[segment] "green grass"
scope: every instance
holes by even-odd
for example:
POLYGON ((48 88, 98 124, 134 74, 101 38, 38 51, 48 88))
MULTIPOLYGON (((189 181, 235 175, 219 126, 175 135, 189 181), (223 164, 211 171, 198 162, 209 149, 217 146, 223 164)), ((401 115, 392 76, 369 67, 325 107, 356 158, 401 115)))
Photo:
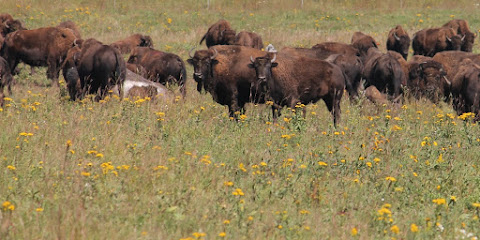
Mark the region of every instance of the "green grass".
MULTIPOLYGON (((407 100, 404 106, 377 106, 363 99, 356 105, 342 99, 342 120, 336 130, 323 102, 308 106, 306 120, 287 109, 277 123, 272 123, 269 107, 249 104, 241 122, 229 121, 226 108, 213 102, 211 96, 196 93, 193 81, 188 79, 188 97, 175 103, 127 100, 122 102, 113 97, 102 103, 86 101, 73 103, 60 98, 64 88, 50 87, 43 68, 31 77, 27 67, 17 77, 13 92, 0 114, 0 205, 0 239, 183 239, 188 238, 223 239, 462 239, 461 229, 478 236, 480 195, 478 166, 480 139, 478 125, 459 119, 447 103, 436 106, 427 101, 407 100), (412 223, 418 227, 418 232, 411 232, 412 223)), ((151 35, 157 49, 173 52, 186 59, 190 48, 196 45, 210 24, 221 18, 227 18, 235 29, 256 31, 277 48, 284 46, 309 46, 324 41, 349 42, 352 33, 359 30, 373 35, 383 48, 387 32, 400 23, 412 34, 424 27, 439 26, 453 17, 467 19, 475 32, 480 26, 478 14, 472 3, 466 1, 454 6, 445 1, 405 1, 402 9, 397 1, 306 1, 303 9, 292 1, 211 1, 210 9, 206 11, 206 1, 101 1, 61 2, 38 0, 27 3, 6 2, 4 10, 23 20, 28 28, 52 25, 69 18, 80 24, 84 38, 94 37, 108 43, 137 32, 151 35)))

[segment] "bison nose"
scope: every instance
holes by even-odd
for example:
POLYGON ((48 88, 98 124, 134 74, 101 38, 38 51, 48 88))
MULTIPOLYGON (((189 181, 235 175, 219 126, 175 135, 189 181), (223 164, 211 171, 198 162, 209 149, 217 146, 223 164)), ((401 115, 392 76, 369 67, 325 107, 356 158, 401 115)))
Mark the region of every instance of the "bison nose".
POLYGON ((260 81, 265 81, 266 79, 267 78, 263 76, 259 76, 258 79, 260 81))
POLYGON ((202 73, 194 73, 194 76, 200 78, 202 78, 202 73))

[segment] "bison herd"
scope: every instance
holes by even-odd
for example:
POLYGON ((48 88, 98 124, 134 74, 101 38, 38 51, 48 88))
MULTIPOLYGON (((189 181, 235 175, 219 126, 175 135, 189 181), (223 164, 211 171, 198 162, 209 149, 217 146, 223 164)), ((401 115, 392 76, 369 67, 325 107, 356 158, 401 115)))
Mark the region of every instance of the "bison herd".
MULTIPOLYGON (((441 101, 451 102, 456 113, 472 112, 480 116, 480 55, 471 53, 476 35, 470 29, 466 20, 455 19, 438 28, 423 29, 415 33, 412 38, 399 24, 389 32, 386 44, 387 53, 380 51, 374 38, 361 32, 354 32, 350 43, 324 42, 309 48, 284 47, 278 51, 270 44, 264 52, 262 38, 257 33, 242 31, 237 34, 228 21, 222 19, 211 26, 200 40, 201 45, 204 40, 208 49, 200 50, 190 49, 188 62, 194 69, 193 78, 200 93, 208 92, 217 103, 228 106, 229 114, 234 119, 244 110, 246 103, 268 103, 272 108, 272 115, 275 120, 284 106, 292 108, 299 105, 313 103, 322 99, 331 113, 335 126, 340 118, 340 102, 345 89, 351 101, 356 101, 362 91, 372 102, 383 103, 390 101, 397 103, 403 101, 404 96, 429 99, 434 103, 441 101), (414 55, 407 61, 410 45, 414 55)), ((0 14, 0 101, 3 105, 4 90, 7 86, 10 94, 14 75, 18 72, 17 65, 22 62, 33 67, 47 66, 47 77, 57 84, 61 69, 71 100, 83 99, 87 94, 94 94, 97 101, 103 99, 111 91, 123 97, 136 95, 143 96, 170 95, 163 85, 178 84, 182 97, 186 96, 186 82, 187 76, 185 63, 178 55, 155 50, 151 37, 139 33, 106 45, 94 38, 82 39, 78 27, 71 21, 64 22, 56 26, 27 30, 20 21, 7 14, 0 14), (127 62, 122 54, 129 54, 127 62)))

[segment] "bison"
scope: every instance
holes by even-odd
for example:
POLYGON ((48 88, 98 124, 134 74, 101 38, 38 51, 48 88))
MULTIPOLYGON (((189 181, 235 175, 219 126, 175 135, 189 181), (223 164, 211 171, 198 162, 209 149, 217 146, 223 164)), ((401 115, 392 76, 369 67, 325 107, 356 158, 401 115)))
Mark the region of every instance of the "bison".
POLYGON ((30 30, 19 30, 8 35, 1 50, 1 55, 8 62, 12 74, 20 61, 21 61, 31 66, 47 66, 47 78, 51 79, 58 85, 58 77, 61 65, 66 56, 68 50, 73 47, 76 38, 70 30, 63 28, 49 27, 30 30))
POLYGON ((469 59, 464 59, 460 64, 459 69, 452 82, 452 88, 453 106, 458 115, 469 112, 475 113, 474 121, 478 121, 480 118, 480 66, 475 63, 469 59))
POLYGON ((367 61, 365 62, 363 76, 366 80, 365 85, 366 88, 373 85, 381 92, 386 93, 392 98, 393 98, 394 103, 400 99, 402 91, 401 86, 406 84, 406 77, 404 72, 400 64, 397 59, 390 54, 386 54, 382 53, 376 48, 370 48, 367 53, 367 61))
POLYGON ((236 35, 234 45, 237 45, 250 47, 258 49, 263 49, 263 43, 262 39, 258 34, 251 32, 242 31, 236 35))
POLYGON ((201 45, 204 40, 206 41, 206 46, 209 47, 216 45, 231 45, 235 44, 235 41, 236 31, 232 29, 229 22, 223 19, 221 19, 211 26, 202 38, 200 42, 201 45))
POLYGON ((153 42, 150 36, 138 34, 134 34, 126 38, 115 42, 110 45, 115 48, 116 48, 123 54, 130 54, 132 50, 136 47, 146 47, 153 48, 153 42))
POLYGON ((282 53, 297 54, 305 57, 316 58, 329 61, 339 66, 346 75, 347 77, 346 86, 350 99, 354 99, 358 97, 358 90, 361 80, 363 68, 363 64, 358 55, 358 50, 347 44, 334 42, 324 42, 314 46, 310 49, 306 48, 292 48, 286 47, 281 50, 282 53))
POLYGON ((467 21, 466 20, 458 19, 454 19, 450 21, 443 25, 443 27, 449 27, 456 31, 458 35, 464 36, 464 40, 462 45, 461 46, 461 50, 467 52, 472 52, 472 50, 475 38, 476 37, 474 33, 470 31, 470 29, 467 21))
POLYGON ((381 104, 379 105, 387 104, 388 101, 386 96, 385 94, 380 92, 375 86, 370 86, 365 89, 365 97, 369 100, 375 104, 381 104))
POLYGON ((81 34, 79 29, 73 21, 69 20, 62 22, 57 25, 57 27, 60 27, 70 29, 72 30, 74 35, 76 38, 77 39, 81 39, 81 34))
POLYGON ((274 120, 276 116, 275 110, 283 106, 287 106, 293 109, 299 103, 303 104, 314 103, 321 99, 323 99, 332 115, 335 127, 340 120, 340 102, 345 86, 345 75, 339 67, 324 60, 303 57, 299 56, 284 54, 280 53, 272 57, 268 54, 254 59, 251 56, 251 62, 248 67, 255 69, 256 75, 255 88, 265 92, 267 98, 271 99, 274 103, 272 107, 274 120))
POLYGON ((8 64, 4 58, 0 57, 0 106, 2 106, 3 108, 5 94, 4 93, 4 87, 7 87, 10 95, 12 94, 11 85, 13 81, 13 78, 8 64))
POLYGON ((176 82, 180 87, 180 91, 185 98, 186 92, 186 80, 187 78, 185 65, 182 59, 178 56, 174 54, 160 51, 147 47, 137 47, 133 49, 131 54, 128 60, 128 63, 138 64, 144 68, 146 72, 146 78, 152 81, 160 83, 166 85, 167 83, 171 84, 176 82))
MULTIPOLYGON (((5 37, 8 33, 13 32, 19 30, 26 30, 26 29, 20 20, 17 20, 13 18, 10 14, 4 13, 5 14, 0 14, 0 35, 3 37, 5 37)), ((1 44, 0 46, 1 48, 1 44)))
POLYGON ((368 49, 373 47, 374 48, 378 48, 376 41, 370 36, 361 32, 355 32, 352 37, 351 40, 351 45, 357 49, 359 49, 358 50, 363 62, 365 62, 368 49))
POLYGON ((413 60, 408 63, 408 70, 409 68, 407 86, 412 96, 413 96, 417 99, 424 97, 436 104, 444 96, 446 91, 450 88, 451 82, 447 79, 445 71, 442 64, 430 58, 431 59, 422 59, 421 61, 417 61, 413 60))
POLYGON ((116 85, 120 86, 119 88, 120 96, 123 96, 121 87, 126 77, 126 71, 125 62, 122 56, 118 50, 95 39, 91 38, 83 41, 80 52, 76 49, 69 51, 67 63, 75 63, 75 67, 67 66, 64 65, 64 72, 67 67, 67 72, 63 74, 66 78, 71 100, 81 99, 87 94, 96 94, 96 101, 104 98, 107 92, 116 85), (73 56, 73 62, 71 58, 73 56))
POLYGON ((197 83, 197 90, 201 90, 202 87, 211 94, 213 98, 217 103, 228 106, 229 113, 230 117, 236 118, 239 111, 245 112, 244 107, 246 103, 251 102, 260 103, 264 103, 264 96, 256 92, 252 85, 255 78, 255 72, 247 66, 250 62, 250 56, 257 57, 262 56, 266 53, 257 49, 241 46, 216 46, 206 50, 198 50, 186 61, 194 67, 194 78, 197 83))
POLYGON ((463 38, 457 35, 457 33, 451 28, 441 27, 443 28, 438 28, 424 29, 419 31, 415 33, 412 42, 412 46, 414 51, 414 55, 422 55, 432 57, 438 52, 449 50, 460 50, 462 44, 463 38))
POLYGON ((112 90, 114 94, 120 95, 119 89, 123 89, 123 97, 131 97, 129 98, 138 97, 142 98, 149 97, 152 99, 161 98, 166 99, 173 100, 173 93, 161 84, 151 81, 127 69, 126 72, 126 77, 124 82, 122 86, 116 85, 112 90))
POLYGON ((407 32, 399 25, 398 24, 395 28, 391 29, 388 35, 386 46, 388 51, 389 50, 394 51, 400 53, 405 60, 407 60, 408 52, 410 45, 410 38, 407 32))

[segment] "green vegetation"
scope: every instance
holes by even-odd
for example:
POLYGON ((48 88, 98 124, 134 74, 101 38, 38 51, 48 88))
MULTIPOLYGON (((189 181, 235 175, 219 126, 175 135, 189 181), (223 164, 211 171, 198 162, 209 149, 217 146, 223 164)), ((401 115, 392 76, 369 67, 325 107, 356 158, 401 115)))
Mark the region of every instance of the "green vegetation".
MULTIPOLYGON (((113 96, 99 103, 89 101, 70 102, 60 97, 65 87, 50 87, 43 68, 31 77, 27 66, 16 78, 17 82, 0 115, 0 239, 322 239, 468 239, 479 234, 480 195, 478 166, 480 139, 478 125, 470 123, 471 115, 456 116, 449 104, 434 105, 427 101, 407 100, 404 106, 376 106, 362 98, 358 104, 350 103, 346 97, 342 102, 342 120, 336 130, 323 102, 307 106, 307 119, 301 118, 301 109, 285 110, 277 123, 272 123, 269 107, 262 105, 247 105, 247 112, 238 123, 229 119, 226 108, 213 102, 210 95, 196 93, 193 81, 189 78, 187 98, 174 103, 141 99, 119 100, 113 96)), ((451 2, 445 1, 306 1, 302 9, 299 1, 211 1, 210 9, 206 10, 206 0, 164 1, 69 1, 37 0, 4 3, 3 11, 23 20, 28 28, 55 25, 70 18, 79 25, 85 38, 94 37, 108 43, 137 32, 152 36, 156 48, 176 53, 186 59, 190 48, 197 44, 209 26, 220 18, 227 18, 236 30, 256 31, 279 49, 283 46, 309 46, 322 41, 349 42, 352 32, 359 30, 374 36, 383 48, 388 30, 400 23, 412 34, 423 27, 439 26, 453 17, 467 19, 475 32, 480 26, 476 5, 470 1, 451 2)))

